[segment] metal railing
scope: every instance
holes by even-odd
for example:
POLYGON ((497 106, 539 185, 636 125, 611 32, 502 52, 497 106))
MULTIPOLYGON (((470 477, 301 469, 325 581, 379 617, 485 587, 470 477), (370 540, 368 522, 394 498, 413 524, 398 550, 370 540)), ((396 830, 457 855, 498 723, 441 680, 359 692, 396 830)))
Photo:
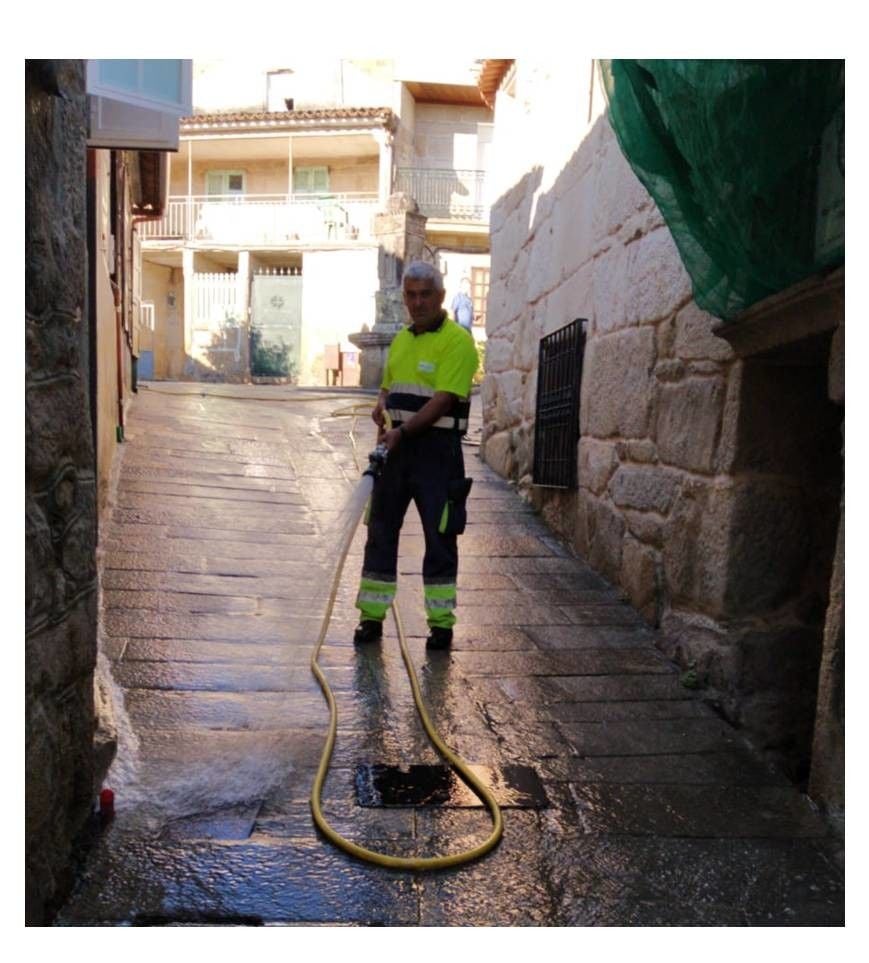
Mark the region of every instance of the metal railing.
POLYGON ((293 194, 170 196, 164 217, 158 220, 141 222, 140 229, 142 239, 178 239, 186 241, 209 241, 232 244, 261 245, 315 242, 369 240, 373 237, 373 217, 378 207, 378 195, 374 193, 342 193, 338 194, 293 194))
POLYGON ((421 213, 429 217, 437 217, 462 220, 487 221, 490 213, 486 193, 486 172, 478 170, 442 170, 411 168, 399 168, 397 172, 395 190, 408 194, 417 202, 421 213))

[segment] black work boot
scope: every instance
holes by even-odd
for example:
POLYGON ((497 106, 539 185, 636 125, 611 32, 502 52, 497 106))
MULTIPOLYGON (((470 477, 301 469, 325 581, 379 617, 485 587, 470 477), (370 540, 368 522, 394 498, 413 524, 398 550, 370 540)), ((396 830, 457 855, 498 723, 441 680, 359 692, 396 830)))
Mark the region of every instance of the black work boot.
POLYGON ((440 650, 447 649, 451 646, 453 634, 452 629, 433 626, 427 639, 426 648, 433 650, 440 650))
POLYGON ((356 645, 376 642, 380 640, 382 636, 382 622, 375 620, 362 620, 355 630, 353 640, 356 645))

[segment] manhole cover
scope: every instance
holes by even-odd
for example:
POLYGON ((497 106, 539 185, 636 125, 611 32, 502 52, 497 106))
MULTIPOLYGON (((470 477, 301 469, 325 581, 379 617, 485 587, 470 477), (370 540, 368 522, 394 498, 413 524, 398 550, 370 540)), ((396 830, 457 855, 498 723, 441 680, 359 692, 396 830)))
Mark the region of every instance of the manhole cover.
MULTIPOLYGON (((480 807, 485 805, 450 767, 445 765, 412 765, 405 769, 383 764, 360 764, 356 766, 355 779, 357 803, 363 807, 396 807, 441 806, 457 808, 480 807)), ((549 804, 543 785, 535 770, 522 766, 495 767, 472 765, 470 769, 491 792, 500 806, 506 808, 546 808, 549 804)))

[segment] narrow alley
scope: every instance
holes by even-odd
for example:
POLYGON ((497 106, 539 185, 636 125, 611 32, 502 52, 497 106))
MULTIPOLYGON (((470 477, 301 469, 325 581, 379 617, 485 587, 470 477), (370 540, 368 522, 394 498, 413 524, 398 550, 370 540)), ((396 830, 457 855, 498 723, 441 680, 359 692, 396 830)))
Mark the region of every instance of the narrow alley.
MULTIPOLYGON (((426 652, 421 582, 422 533, 412 506, 401 542, 399 605, 428 709, 444 740, 472 764, 508 774, 514 766, 531 770, 532 790, 519 794, 495 786, 504 810, 504 838, 492 853, 464 867, 428 874, 384 870, 355 860, 320 838, 310 817, 309 796, 324 741, 329 712, 309 664, 325 608, 342 508, 358 477, 348 417, 333 416, 366 395, 279 387, 142 383, 129 415, 112 509, 100 530, 102 676, 113 678, 119 751, 105 784, 115 792, 115 815, 95 832, 76 887, 57 918, 60 925, 217 923, 467 926, 842 923, 844 919, 844 845, 801 792, 769 766, 656 648, 654 633, 618 592, 565 549, 517 494, 466 446, 466 469, 473 478, 467 532, 460 540, 459 603, 455 642, 449 652, 426 652)), ((320 661, 338 702, 338 739, 322 802, 336 829, 366 846, 402 856, 458 852, 486 838, 491 822, 484 806, 459 794, 429 805, 386 805, 361 797, 359 773, 376 766, 440 765, 418 721, 391 619, 381 645, 354 649, 355 597, 365 530, 361 526, 351 549, 320 661)), ((374 442, 371 421, 362 415, 355 428, 360 461, 374 442)), ((479 398, 475 396, 469 439, 479 438, 479 398)))

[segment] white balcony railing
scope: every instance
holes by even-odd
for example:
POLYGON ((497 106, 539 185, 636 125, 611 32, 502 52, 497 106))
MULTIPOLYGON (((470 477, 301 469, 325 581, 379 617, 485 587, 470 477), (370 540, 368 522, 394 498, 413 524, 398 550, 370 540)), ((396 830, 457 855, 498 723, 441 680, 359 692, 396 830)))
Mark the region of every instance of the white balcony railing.
POLYGON ((369 240, 373 237, 373 217, 378 207, 377 193, 323 194, 170 196, 165 214, 160 220, 141 222, 140 229, 142 239, 175 239, 244 245, 285 245, 289 243, 338 242, 369 240))
POLYGON ((439 170, 415 168, 398 168, 395 189, 411 196, 419 206, 420 212, 426 216, 459 220, 487 221, 489 216, 486 194, 486 172, 478 170, 439 170))

